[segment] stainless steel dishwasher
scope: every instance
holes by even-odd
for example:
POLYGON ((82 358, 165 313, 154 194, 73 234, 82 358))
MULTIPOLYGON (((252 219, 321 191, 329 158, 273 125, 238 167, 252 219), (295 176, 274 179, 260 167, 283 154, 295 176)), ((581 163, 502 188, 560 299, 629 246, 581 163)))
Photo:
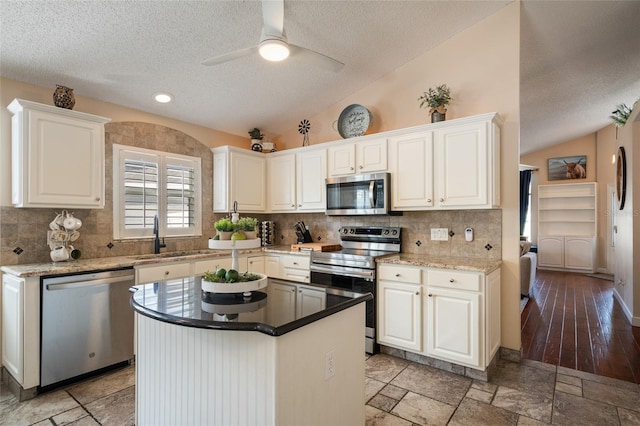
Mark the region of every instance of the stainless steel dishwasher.
POLYGON ((120 363, 131 360, 133 356, 134 315, 130 303, 130 294, 128 290, 135 282, 133 269, 94 272, 76 275, 60 276, 42 279, 41 351, 41 367, 40 386, 43 387, 120 363))

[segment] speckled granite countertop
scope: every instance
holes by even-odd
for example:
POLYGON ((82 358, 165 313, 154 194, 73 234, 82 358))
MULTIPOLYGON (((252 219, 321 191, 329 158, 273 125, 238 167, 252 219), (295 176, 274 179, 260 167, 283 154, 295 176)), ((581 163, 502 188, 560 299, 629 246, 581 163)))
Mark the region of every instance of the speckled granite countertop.
MULTIPOLYGON (((72 273, 133 267, 135 266, 174 262, 189 261, 199 259, 218 257, 231 257, 231 250, 220 250, 204 249, 200 250, 173 252, 166 252, 158 254, 151 254, 85 259, 75 261, 57 262, 1 266, 0 270, 6 273, 21 277, 67 274, 72 273)), ((238 254, 267 253, 292 254, 309 256, 309 252, 292 251, 290 245, 280 245, 254 249, 238 250, 238 254)))
POLYGON ((499 260, 487 260, 456 257, 436 257, 414 254, 399 254, 397 255, 386 256, 377 259, 377 263, 408 265, 423 267, 439 268, 472 271, 490 273, 499 268, 502 262, 499 260))

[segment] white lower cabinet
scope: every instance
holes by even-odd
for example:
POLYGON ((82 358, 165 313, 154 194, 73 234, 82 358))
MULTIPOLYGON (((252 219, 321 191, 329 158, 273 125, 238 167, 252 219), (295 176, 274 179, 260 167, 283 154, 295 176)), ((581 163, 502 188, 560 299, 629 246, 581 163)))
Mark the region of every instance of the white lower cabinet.
POLYGON ((265 274, 265 261, 264 256, 260 255, 261 256, 249 256, 247 259, 247 271, 253 273, 265 274))
POLYGON ((425 352, 428 356, 444 359, 457 363, 472 366, 479 366, 481 362, 480 356, 481 352, 480 344, 481 324, 479 311, 481 298, 478 293, 453 290, 435 287, 428 288, 425 326, 426 344, 425 352))
POLYGON ((297 285, 296 313, 297 319, 320 311, 324 309, 326 305, 326 293, 324 289, 309 286, 297 285))
POLYGON ((267 289, 268 296, 273 300, 277 300, 277 305, 284 307, 276 311, 269 311, 269 320, 272 324, 279 325, 307 316, 324 309, 326 305, 326 293, 324 288, 309 286, 273 279, 269 279, 269 283, 267 289))
POLYGON ((422 352, 422 345, 421 326, 422 316, 421 285, 409 284, 390 281, 379 281, 378 286, 378 342, 418 352, 422 352))
POLYGON ((496 270, 490 274, 479 272, 380 264, 378 268, 378 343, 481 370, 485 370, 500 347, 500 271, 496 270))
POLYGON ((269 283, 267 289, 267 293, 272 302, 283 308, 276 310, 268 310, 268 314, 267 321, 272 324, 276 325, 283 324, 293 321, 296 317, 296 300, 297 296, 296 285, 273 280, 269 278, 269 283))
POLYGON ((595 272, 596 244, 596 237, 570 236, 538 236, 538 267, 543 268, 556 269, 577 270, 595 272))

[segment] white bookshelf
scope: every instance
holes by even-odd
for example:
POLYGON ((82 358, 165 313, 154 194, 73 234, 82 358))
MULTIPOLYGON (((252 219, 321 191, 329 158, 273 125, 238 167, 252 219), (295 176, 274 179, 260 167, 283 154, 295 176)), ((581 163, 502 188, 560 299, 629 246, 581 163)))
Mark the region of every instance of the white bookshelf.
POLYGON ((538 266, 543 269, 554 269, 588 271, 595 272, 597 223, 597 187, 595 182, 549 185, 539 185, 538 190, 538 266))

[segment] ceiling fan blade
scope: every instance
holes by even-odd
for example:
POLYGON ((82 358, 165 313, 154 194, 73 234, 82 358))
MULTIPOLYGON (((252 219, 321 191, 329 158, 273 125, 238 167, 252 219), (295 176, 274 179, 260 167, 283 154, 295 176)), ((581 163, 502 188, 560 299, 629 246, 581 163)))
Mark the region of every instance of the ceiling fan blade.
POLYGON ((243 57, 248 56, 258 51, 258 46, 253 46, 253 47, 242 49, 232 52, 226 54, 220 55, 213 57, 201 62, 202 65, 209 66, 220 64, 226 62, 232 61, 243 57))
POLYGON ((291 44, 289 42, 289 47, 292 55, 303 57, 307 61, 311 62, 315 62, 317 66, 325 69, 330 71, 337 72, 343 68, 345 64, 337 60, 318 52, 314 51, 310 49, 291 44))
POLYGON ((284 0, 262 0, 263 22, 263 35, 282 37, 284 32, 284 0))

